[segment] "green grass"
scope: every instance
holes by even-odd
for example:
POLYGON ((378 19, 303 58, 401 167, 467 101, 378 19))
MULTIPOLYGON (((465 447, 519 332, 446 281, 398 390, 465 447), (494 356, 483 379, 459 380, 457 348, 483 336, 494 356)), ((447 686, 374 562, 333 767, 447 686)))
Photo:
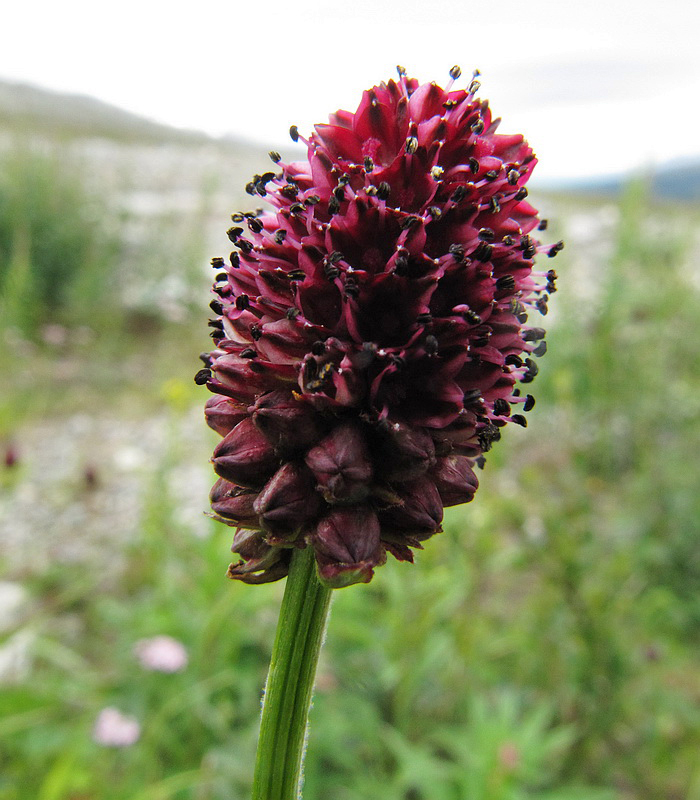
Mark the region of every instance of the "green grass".
MULTIPOLYGON (((304 800, 642 800, 700 798, 700 688, 700 562, 698 557, 700 401, 700 358, 695 335, 700 305, 691 246, 700 225, 699 210, 650 204, 641 186, 631 186, 622 201, 610 253, 603 258, 569 248, 554 262, 561 277, 547 353, 533 390, 538 400, 527 431, 509 429, 490 455, 475 502, 447 514, 444 533, 430 541, 413 566, 392 562, 378 570, 373 583, 336 592, 311 718, 304 800), (573 272, 593 289, 582 301, 573 272)), ((155 800, 244 800, 250 791, 260 700, 283 585, 248 587, 224 580, 232 531, 211 522, 209 537, 197 538, 178 511, 183 503, 168 478, 179 465, 205 460, 212 440, 203 428, 197 449, 181 442, 177 430, 192 404, 205 402, 189 378, 207 336, 185 325, 150 331, 147 352, 123 334, 80 351, 86 369, 58 395, 59 416, 70 408, 126 409, 125 418, 158 409, 171 423, 168 445, 147 471, 138 537, 106 554, 97 566, 62 561, 49 569, 8 573, 30 590, 31 604, 6 638, 21 629, 34 635, 33 664, 23 681, 3 687, 4 716, 0 722, 0 799, 5 800, 155 800), (132 653, 138 638, 165 633, 184 641, 191 657, 186 671, 171 675, 145 672, 132 653), (90 739, 95 716, 109 704, 140 719, 142 738, 124 751, 101 748, 90 739)), ((58 368, 41 348, 34 359, 34 385, 18 382, 34 405, 7 400, 6 437, 49 412, 45 398, 58 368)), ((566 198, 554 238, 566 234, 567 215, 582 209, 566 198)))

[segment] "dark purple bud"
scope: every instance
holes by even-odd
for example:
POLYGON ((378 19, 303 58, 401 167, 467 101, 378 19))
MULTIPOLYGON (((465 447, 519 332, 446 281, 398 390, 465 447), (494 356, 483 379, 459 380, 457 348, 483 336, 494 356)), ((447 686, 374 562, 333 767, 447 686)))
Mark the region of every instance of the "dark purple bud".
POLYGON ((247 416, 247 410, 246 406, 221 395, 213 395, 207 402, 205 406, 205 416, 207 425, 222 436, 226 436, 235 426, 247 416))
POLYGON ((426 431, 417 427, 410 427, 399 423, 389 424, 383 443, 380 448, 380 456, 379 461, 382 477, 392 481, 401 481, 413 479, 421 475, 435 463, 435 447, 432 439, 426 431))
MULTIPOLYGON (((303 527, 317 515, 320 505, 320 499, 313 486, 313 477, 304 465, 293 462, 287 462, 273 476, 258 496, 254 504, 255 512, 259 515, 264 529, 274 537, 281 537, 285 539, 293 539, 303 527)), ((269 535, 266 540, 271 541, 269 535)))
POLYGON ((421 478, 400 486, 401 504, 379 511, 379 517, 382 527, 391 530, 404 531, 421 539, 427 538, 440 530, 440 525, 443 515, 443 505, 439 494, 434 482, 426 477, 421 478))
POLYGON ((436 486, 443 504, 447 507, 471 501, 478 486, 478 480, 472 469, 472 461, 464 456, 453 455, 439 459, 430 475, 436 486))
POLYGON ((384 563, 387 557, 380 541, 380 527, 376 514, 368 508, 356 506, 336 509, 320 521, 310 540, 315 549, 319 576, 322 582, 334 588, 339 588, 361 582, 369 582, 373 575, 373 568, 384 563))
POLYGON ((255 426, 252 419, 248 417, 240 422, 217 446, 212 459, 216 473, 221 477, 241 486, 256 488, 262 487, 279 465, 279 459, 272 446, 264 436, 255 426))
POLYGON ((308 404, 297 401, 291 393, 280 390, 264 394, 248 409, 256 426, 277 449, 288 452, 307 448, 320 439, 324 431, 324 427, 320 417, 308 404))
POLYGON ((229 566, 227 573, 227 577, 250 584, 259 584, 275 581, 286 576, 288 572, 291 553, 290 549, 284 549, 267 545, 259 531, 238 530, 234 538, 231 550, 240 555, 242 560, 229 566))
POLYGON ((236 525, 247 528, 260 528, 259 520, 253 506, 257 495, 255 491, 237 486, 224 479, 220 478, 214 485, 210 493, 210 500, 213 511, 229 525, 236 525))
POLYGON ((328 503, 352 503, 364 499, 368 494, 372 468, 369 451, 360 427, 350 423, 339 425, 318 445, 310 450, 306 457, 306 462, 315 475, 320 489, 328 503))

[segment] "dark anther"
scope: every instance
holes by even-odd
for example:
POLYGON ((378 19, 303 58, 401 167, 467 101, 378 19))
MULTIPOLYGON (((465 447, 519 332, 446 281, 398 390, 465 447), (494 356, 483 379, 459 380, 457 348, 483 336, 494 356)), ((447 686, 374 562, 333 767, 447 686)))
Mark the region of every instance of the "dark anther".
POLYGON ((315 194, 308 197, 303 201, 307 205, 313 206, 319 203, 321 198, 317 195, 315 194))
POLYGON ((502 239, 502 243, 507 246, 512 246, 514 243, 513 237, 509 235, 505 235, 502 239))
POLYGON ((507 274, 498 278, 496 282, 496 289, 500 291, 501 290, 512 291, 515 287, 515 280, 513 275, 507 274))
POLYGON ((519 245, 519 249, 524 250, 531 246, 532 242, 530 236, 526 234, 521 237, 519 245))
POLYGON ((229 256, 230 262, 233 269, 238 269, 240 265, 240 257, 238 253, 234 251, 232 251, 229 256))
POLYGON ((534 341, 538 341, 544 338, 546 334, 545 329, 538 327, 533 327, 532 329, 526 330, 521 333, 521 337, 525 342, 534 341))
POLYGON ((245 214, 244 214, 240 212, 236 212, 231 215, 231 219, 234 223, 238 223, 242 222, 245 218, 245 214))
POLYGON ((286 311, 285 315, 288 320, 294 320, 299 316, 300 312, 296 307, 290 306, 286 311))
POLYGON ((547 230, 548 224, 548 220, 546 219, 542 219, 539 224, 538 226, 538 230, 543 231, 547 230))
POLYGON ((238 310, 244 310, 249 308, 250 303, 249 296, 245 294, 242 294, 237 297, 236 296, 235 305, 238 310))
POLYGON ((480 167, 479 161, 474 157, 470 157, 468 163, 470 169, 472 173, 476 175, 479 171, 480 167))
POLYGON ((220 272, 222 273, 218 273, 215 277, 216 282, 222 282, 227 281, 229 276, 226 272, 220 272))
POLYGON ((280 194, 286 198, 291 200, 295 199, 298 193, 298 187, 290 183, 286 183, 280 190, 280 194))
POLYGON ((428 212, 434 221, 440 219, 442 212, 440 208, 436 206, 433 206, 428 209, 428 212))
POLYGON ((521 174, 515 169, 510 169, 507 174, 507 180, 509 184, 514 185, 516 184, 521 174))
POLYGON ((292 215, 296 215, 300 214, 304 212, 304 208, 303 204, 299 203, 295 203, 290 206, 290 212, 292 215))
POLYGON ((227 236, 231 242, 236 243, 237 240, 243 232, 243 228, 239 227, 232 227, 227 230, 227 236))
POLYGON ((396 257, 394 264, 394 270, 396 274, 400 276, 404 276, 408 274, 408 259, 405 255, 401 254, 396 257))
POLYGON ((390 185, 386 182, 381 182, 377 188, 377 197, 381 200, 385 201, 389 198, 391 191, 390 185))
POLYGON ((522 360, 517 354, 511 354, 505 357, 505 364, 511 366, 520 367, 524 364, 522 360))
POLYGON ((248 219, 248 226, 250 230, 254 233, 260 233, 263 229, 263 223, 258 219, 248 219))
POLYGON ((377 195, 377 187, 373 185, 370 184, 365 190, 365 191, 367 195, 372 197, 377 195))
POLYGON ((490 228, 485 227, 479 230, 478 234, 478 238, 485 242, 490 242, 494 241, 495 235, 494 231, 490 228))
POLYGON ((564 249, 564 241, 559 241, 552 246, 548 251, 548 255, 550 258, 556 256, 558 252, 564 249))
POLYGON ((218 341, 224 338, 224 334, 222 330, 217 329, 210 331, 210 337, 216 341, 218 341))
POLYGON ((240 358, 250 359, 254 358, 258 355, 255 349, 251 347, 247 347, 239 353, 240 358))
POLYGON ((345 200, 345 190, 343 185, 338 185, 333 191, 334 197, 339 201, 345 200))
POLYGON ((488 181, 492 181, 496 179, 497 178, 499 173, 498 170, 493 169, 487 171, 484 176, 488 181))
POLYGON ((512 422, 519 425, 523 427, 527 427, 527 421, 525 417, 519 414, 514 414, 511 418, 512 422))
POLYGON ((324 265, 324 273, 327 279, 332 281, 338 278, 340 274, 340 270, 336 267, 329 264, 324 265))
POLYGON ((344 258, 343 254, 339 251, 332 251, 327 257, 327 261, 331 264, 335 264, 344 258))
POLYGON ((250 332, 252 337, 254 341, 258 341, 262 336, 263 333, 261 327, 256 322, 250 326, 250 332))
POLYGON ((372 172, 374 168, 374 163, 371 157, 367 156, 364 159, 364 168, 367 173, 372 172))
POLYGON ((319 356, 323 354, 326 350, 326 346, 324 342, 320 340, 318 340, 311 344, 311 351, 313 355, 319 356))
POLYGON ((220 269, 223 268, 225 263, 223 258, 221 257, 215 257, 211 259, 211 266, 216 269, 220 269))
POLYGON ((448 110, 449 110, 455 107, 458 103, 457 101, 453 99, 449 99, 443 103, 443 107, 448 110))
POLYGON ((547 351, 547 345, 546 341, 542 340, 532 352, 533 355, 539 357, 544 356, 547 351))
POLYGON ((199 370, 194 377, 194 382, 198 385, 204 385, 212 378, 212 374, 210 369, 204 368, 199 370))
POLYGON ((488 346, 490 338, 490 334, 485 336, 481 336, 475 339, 471 342, 471 346, 476 349, 481 348, 488 346))
POLYGON ((476 80, 472 80, 469 86, 468 91, 470 94, 474 94, 478 91, 481 86, 480 82, 476 80))
POLYGON ((224 329, 223 328, 223 321, 220 319, 210 319, 207 323, 209 327, 220 330, 224 329))
POLYGON ((461 69, 457 64, 450 69, 449 73, 450 77, 454 80, 458 80, 461 75, 461 69))
POLYGON ((536 363, 531 358, 525 358, 525 365, 527 369, 525 377, 530 376, 530 380, 536 376, 539 372, 539 368, 536 363))
POLYGON ((254 249, 252 243, 242 238, 241 237, 236 244, 244 253, 248 254, 254 249))
POLYGON ((289 132, 291 139, 296 143, 299 139, 299 134, 298 129, 296 125, 292 125, 289 130, 289 132))
POLYGON ((405 145, 405 150, 407 154, 413 154, 417 151, 418 147, 418 141, 416 137, 412 136, 407 138, 405 145))
POLYGON ((269 154, 270 159, 275 163, 280 163, 278 162, 282 159, 281 158, 280 154, 276 151, 270 151, 269 154))
POLYGON ((546 276, 548 281, 553 282, 558 278, 558 276, 555 270, 552 269, 548 270, 548 271, 546 276))
POLYGON ((340 203, 337 197, 333 196, 329 199, 328 206, 328 211, 330 215, 334 215, 340 212, 340 203))
POLYGON ((248 182, 245 187, 245 191, 250 195, 254 195, 256 192, 256 187, 255 183, 251 182, 248 182))
POLYGON ((428 312, 419 314, 416 318, 416 320, 419 324, 426 325, 432 322, 432 315, 428 312))
POLYGON ((400 78, 405 77, 407 73, 405 67, 401 66, 402 65, 398 65, 396 66, 397 72, 400 78))
POLYGON ((436 180, 440 179, 444 173, 444 168, 436 165, 431 168, 431 176, 436 180))
POLYGON ((473 133, 479 136, 484 130, 484 123, 482 119, 478 119, 470 126, 473 133))
POLYGON ((516 317, 519 322, 524 325, 527 321, 528 317, 527 313, 523 310, 516 314, 516 317))
POLYGON ((295 269, 285 274, 287 278, 292 281, 303 281, 306 277, 306 273, 301 269, 295 269))
POLYGON ((459 185, 455 190, 452 195, 450 199, 453 202, 458 203, 463 200, 467 193, 467 189, 464 185, 459 185))
POLYGON ((494 401, 493 412, 498 416, 509 416, 511 411, 510 405, 507 401, 502 398, 498 398, 494 401))
POLYGON ((482 262, 488 262, 491 258, 494 250, 493 246, 481 241, 473 253, 473 257, 482 262))
POLYGON ((519 201, 524 200, 528 195, 528 191, 526 187, 520 187, 514 196, 514 200, 519 201))
POLYGON ((274 239, 276 243, 282 245, 285 240, 287 235, 287 231, 283 229, 280 229, 275 232, 274 239))
POLYGON ((344 286, 344 294, 348 297, 355 299, 359 296, 360 290, 359 286, 353 281, 347 280, 344 286))
POLYGON ((480 389, 476 388, 465 392, 463 398, 463 403, 466 405, 474 403, 480 400, 482 393, 480 389))
POLYGON ((478 434, 479 441, 482 452, 488 452, 491 448, 493 442, 497 441, 501 438, 501 434, 498 428, 490 423, 478 434))
POLYGON ((460 244, 456 243, 449 246, 449 253, 453 256, 456 261, 461 262, 464 260, 465 254, 464 247, 460 244))
POLYGON ((427 335, 425 341, 425 348, 427 356, 432 356, 437 355, 439 349, 439 345, 438 341, 436 337, 432 335, 427 335))
POLYGON ((527 394, 525 402, 522 409, 526 412, 530 411, 534 407, 535 403, 535 399, 531 394, 527 394))
POLYGON ((501 209, 498 197, 495 195, 489 198, 489 204, 490 210, 492 214, 496 214, 500 213, 501 209))
POLYGON ((537 299, 535 304, 539 312, 544 316, 546 316, 548 311, 547 296, 543 296, 537 299))
POLYGON ((460 313, 463 319, 473 325, 480 325, 482 322, 482 318, 472 310, 469 309, 460 313))
POLYGON ((343 173, 338 179, 338 186, 345 186, 349 184, 350 182, 350 177, 347 173, 343 173))
POLYGON ((420 223, 420 218, 416 216, 409 216, 401 220, 400 225, 401 230, 408 230, 414 227, 420 223))
POLYGON ((217 314, 222 314, 224 310, 223 304, 218 300, 212 299, 209 305, 212 311, 217 314))

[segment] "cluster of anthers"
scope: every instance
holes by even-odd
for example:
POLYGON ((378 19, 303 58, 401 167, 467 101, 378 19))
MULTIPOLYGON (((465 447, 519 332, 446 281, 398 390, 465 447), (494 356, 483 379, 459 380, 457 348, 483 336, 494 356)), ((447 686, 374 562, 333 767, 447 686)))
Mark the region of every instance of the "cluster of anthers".
POLYGON ((305 140, 293 126, 290 135, 308 146, 307 161, 285 163, 272 151, 275 170, 253 177, 247 193, 264 198, 273 208, 235 214, 228 235, 235 248, 227 260, 217 257, 211 325, 215 349, 201 357, 206 365, 195 377, 215 394, 206 404, 207 423, 223 437, 212 456, 218 479, 210 495, 215 517, 236 529, 232 549, 242 559, 228 569, 230 577, 254 584, 285 577, 294 548, 314 547, 320 580, 333 587, 368 581, 389 552, 399 560, 413 561, 412 549, 441 530, 443 507, 471 501, 478 484, 474 471, 508 422, 522 425, 535 400, 517 386, 530 383, 538 372, 534 357, 545 353, 544 329, 526 324, 532 310, 544 315, 556 276, 553 270, 533 271, 535 255, 555 256, 563 244, 543 245, 531 234, 547 227, 527 200, 526 184, 537 159, 521 135, 499 135, 487 102, 476 98, 478 74, 464 90, 452 87, 462 71, 454 66, 445 89, 432 82, 421 85, 399 66, 399 77, 364 92, 357 112, 337 111, 305 140))

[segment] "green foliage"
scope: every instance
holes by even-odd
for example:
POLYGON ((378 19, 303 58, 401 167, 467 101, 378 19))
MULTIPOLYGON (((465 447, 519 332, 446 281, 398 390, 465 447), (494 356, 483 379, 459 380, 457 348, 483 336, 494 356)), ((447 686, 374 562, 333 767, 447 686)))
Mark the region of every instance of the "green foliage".
POLYGON ((26 334, 31 334, 39 324, 55 322, 86 323, 92 321, 114 288, 114 272, 119 245, 114 229, 110 224, 106 201, 86 184, 83 166, 60 152, 28 142, 0 154, 0 297, 4 323, 14 325, 26 334))
MULTIPOLYGON (((428 543, 414 566, 389 562, 371 583, 336 592, 312 710, 304 800, 655 800, 660 797, 700 799, 700 695, 697 684, 700 623, 699 503, 700 359, 695 333, 700 306, 691 245, 698 228, 698 210, 651 206, 642 187, 632 185, 623 200, 608 255, 589 255, 573 241, 563 255, 548 352, 534 387, 537 400, 528 431, 509 430, 490 455, 475 502, 447 513, 444 533, 428 543)), ((180 442, 175 424, 191 407, 193 387, 180 384, 171 369, 170 379, 141 403, 159 403, 173 425, 166 452, 147 471, 138 539, 126 544, 117 542, 98 567, 65 561, 46 571, 11 575, 31 589, 32 606, 4 639, 26 631, 33 637, 33 663, 23 680, 3 688, 3 717, 0 723, 0 799, 5 800, 156 800, 245 800, 250 790, 260 702, 283 585, 247 587, 223 580, 231 531, 212 523, 207 539, 194 537, 169 477, 179 464, 205 463, 211 443, 202 426, 201 447, 195 452, 180 442), (136 640, 166 633, 184 642, 191 656, 186 670, 170 675, 144 671, 132 653, 136 640), (99 747, 90 736, 95 717, 108 704, 137 717, 143 726, 140 741, 122 750, 99 747)), ((183 361, 180 341, 170 362, 160 352, 155 365, 183 361)), ((113 389, 103 403, 123 403, 126 392, 113 389)), ((594 215, 600 210, 574 207, 572 213, 594 215)))

